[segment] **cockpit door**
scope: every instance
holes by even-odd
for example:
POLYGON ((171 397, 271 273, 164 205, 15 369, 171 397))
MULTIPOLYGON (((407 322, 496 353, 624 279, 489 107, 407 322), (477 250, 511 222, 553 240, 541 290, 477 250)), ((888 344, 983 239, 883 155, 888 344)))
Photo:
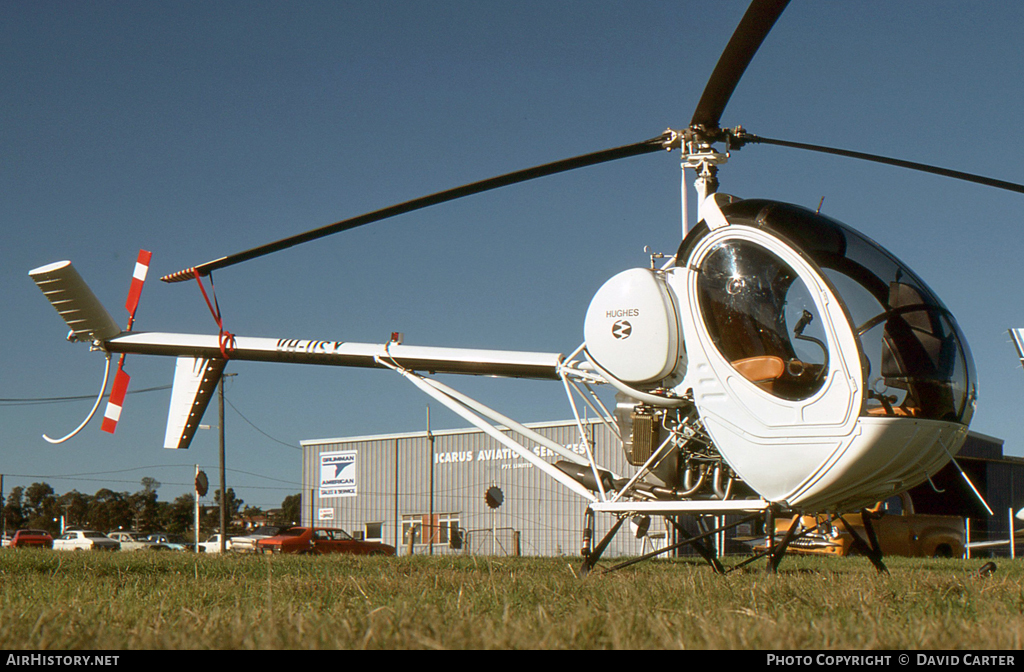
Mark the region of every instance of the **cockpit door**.
POLYGON ((692 390, 703 423, 725 459, 752 488, 771 501, 784 501, 824 471, 830 461, 837 459, 855 432, 863 394, 861 357, 855 335, 840 301, 812 263, 782 239, 760 228, 732 225, 712 231, 694 246, 685 265, 674 270, 669 281, 677 293, 686 295, 690 309, 681 316, 689 360, 686 376, 676 391, 692 390))

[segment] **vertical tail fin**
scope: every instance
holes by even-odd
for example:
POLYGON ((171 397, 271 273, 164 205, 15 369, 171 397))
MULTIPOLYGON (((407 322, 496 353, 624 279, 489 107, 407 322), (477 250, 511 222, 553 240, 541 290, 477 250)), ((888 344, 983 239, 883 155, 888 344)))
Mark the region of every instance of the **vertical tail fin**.
POLYGON ((185 449, 189 447, 209 402, 225 368, 226 359, 207 359, 187 357, 178 357, 175 371, 164 444, 164 448, 185 449))

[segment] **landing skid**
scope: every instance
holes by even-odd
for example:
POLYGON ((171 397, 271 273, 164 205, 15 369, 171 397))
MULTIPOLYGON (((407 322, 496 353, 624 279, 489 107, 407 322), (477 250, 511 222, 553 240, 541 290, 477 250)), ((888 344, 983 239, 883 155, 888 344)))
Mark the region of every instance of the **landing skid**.
MULTIPOLYGON (((693 537, 678 523, 675 516, 666 516, 666 520, 673 526, 682 541, 601 570, 602 574, 619 570, 675 551, 690 545, 711 566, 715 573, 725 575, 761 559, 766 559, 766 573, 775 574, 791 543, 817 531, 819 525, 798 531, 799 514, 794 517, 785 534, 776 542, 772 534, 768 534, 768 547, 737 564, 725 568, 705 541, 727 530, 759 519, 762 514, 758 512, 732 523, 716 527, 693 537)), ((601 556, 620 529, 626 518, 620 516, 596 546, 592 546, 594 517, 592 510, 588 509, 585 520, 583 562, 579 571, 584 577, 594 570, 601 556)), ((840 517, 840 521, 852 537, 857 550, 868 558, 879 573, 888 573, 871 520, 870 512, 864 511, 862 516, 865 526, 865 536, 862 536, 840 517)), ((766 530, 773 530, 777 513, 772 507, 764 512, 766 530)))
MULTIPOLYGON (((720 526, 693 537, 673 518, 666 518, 673 526, 679 536, 683 537, 682 541, 632 559, 603 570, 602 573, 609 573, 677 550, 687 546, 692 546, 703 559, 720 575, 728 572, 704 541, 722 532, 757 519, 760 514, 754 514, 735 522, 720 526)), ((585 543, 583 551, 584 559, 581 569, 581 575, 587 575, 593 570, 601 555, 620 528, 625 519, 619 518, 602 540, 590 550, 585 543)))

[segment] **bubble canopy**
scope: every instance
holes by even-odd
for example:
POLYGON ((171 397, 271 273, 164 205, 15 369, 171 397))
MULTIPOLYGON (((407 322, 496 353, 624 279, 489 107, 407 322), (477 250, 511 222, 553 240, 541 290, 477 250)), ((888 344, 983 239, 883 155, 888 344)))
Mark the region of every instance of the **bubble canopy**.
MULTIPOLYGON (((768 233, 804 258, 840 301, 860 351, 863 396, 862 416, 923 418, 969 424, 977 395, 973 359, 955 318, 926 284, 906 265, 876 243, 846 225, 808 209, 774 201, 753 199, 736 201, 720 208, 730 225, 752 227, 768 233)), ((835 345, 820 328, 818 312, 805 283, 791 265, 754 241, 727 237, 699 260, 697 288, 701 318, 716 348, 743 376, 775 397, 792 400, 808 399, 821 389, 835 345)), ((689 261, 689 254, 710 231, 703 221, 685 237, 676 259, 689 261)))

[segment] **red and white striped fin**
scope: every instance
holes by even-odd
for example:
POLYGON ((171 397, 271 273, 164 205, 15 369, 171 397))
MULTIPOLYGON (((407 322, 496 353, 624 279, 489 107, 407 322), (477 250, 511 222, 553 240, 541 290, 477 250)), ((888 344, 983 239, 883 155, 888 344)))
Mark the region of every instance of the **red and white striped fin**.
POLYGON ((130 380, 130 376, 123 370, 123 358, 121 359, 105 412, 101 428, 104 432, 114 433, 121 414, 128 387, 130 380))
POLYGON ((140 250, 134 270, 130 288, 125 307, 129 313, 131 319, 133 319, 140 300, 142 289, 147 276, 152 255, 150 251, 140 250))

